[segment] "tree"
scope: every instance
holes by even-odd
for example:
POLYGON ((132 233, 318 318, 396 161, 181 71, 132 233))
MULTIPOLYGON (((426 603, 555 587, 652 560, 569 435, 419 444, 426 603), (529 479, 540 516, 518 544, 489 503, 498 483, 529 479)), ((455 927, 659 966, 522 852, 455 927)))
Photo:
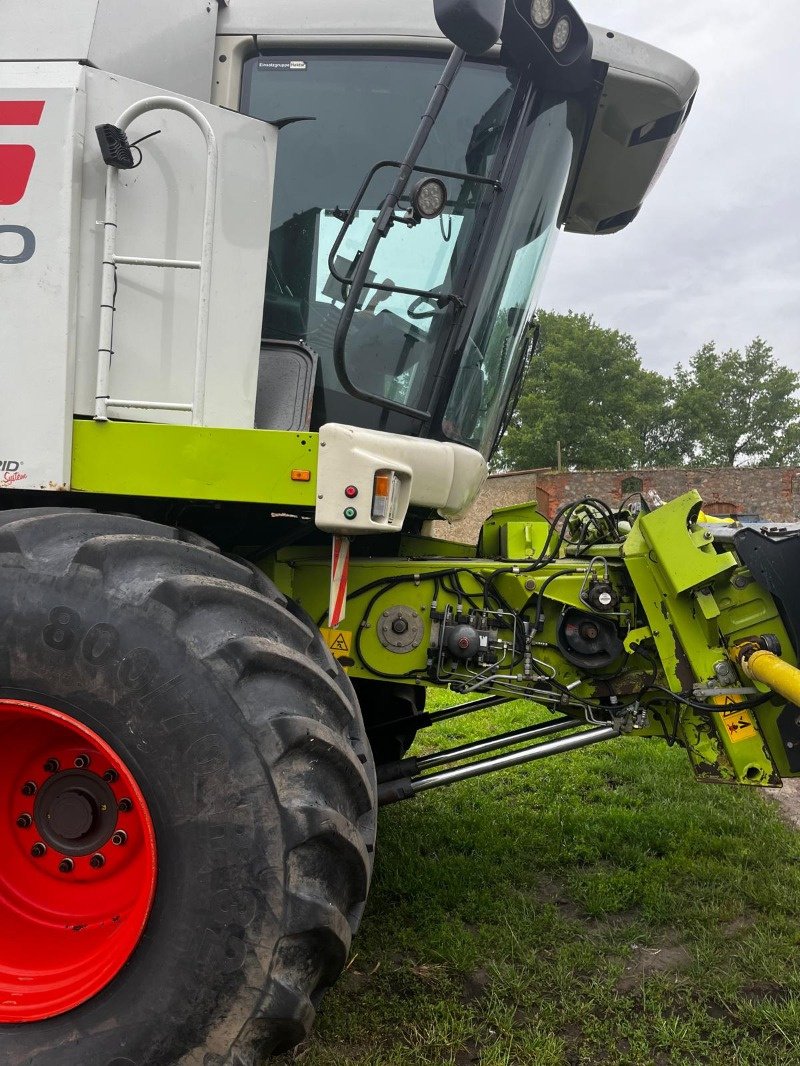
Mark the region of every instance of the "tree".
POLYGON ((494 462, 495 468, 519 469, 555 466, 557 441, 561 442, 563 464, 567 467, 596 468, 621 468, 675 462, 681 451, 675 449, 669 409, 670 382, 657 373, 643 369, 634 341, 629 335, 599 326, 591 315, 570 312, 566 314, 541 313, 542 338, 527 370, 515 412, 494 462))
POLYGON ((673 417, 678 430, 678 446, 686 462, 692 465, 769 466, 792 464, 800 458, 800 403, 794 394, 800 387, 800 375, 778 363, 771 347, 757 337, 742 352, 737 350, 718 352, 713 342, 703 346, 691 359, 688 368, 678 365, 675 370, 673 417))

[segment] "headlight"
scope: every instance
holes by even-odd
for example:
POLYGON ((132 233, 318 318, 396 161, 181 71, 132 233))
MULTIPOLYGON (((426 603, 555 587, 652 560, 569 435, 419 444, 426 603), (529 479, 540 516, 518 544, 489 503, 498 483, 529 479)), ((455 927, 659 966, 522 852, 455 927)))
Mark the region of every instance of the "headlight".
POLYGON ((447 188, 439 178, 428 178, 420 181, 415 188, 412 194, 412 203, 414 212, 423 219, 432 219, 441 215, 447 203, 447 188))
POLYGON ((554 30, 553 39, 553 47, 556 52, 562 52, 566 47, 569 41, 571 33, 571 25, 570 20, 566 17, 562 17, 557 22, 554 30))
POLYGON ((532 0, 531 9, 531 18, 535 27, 542 29, 548 25, 552 19, 554 11, 554 4, 553 0, 532 0))

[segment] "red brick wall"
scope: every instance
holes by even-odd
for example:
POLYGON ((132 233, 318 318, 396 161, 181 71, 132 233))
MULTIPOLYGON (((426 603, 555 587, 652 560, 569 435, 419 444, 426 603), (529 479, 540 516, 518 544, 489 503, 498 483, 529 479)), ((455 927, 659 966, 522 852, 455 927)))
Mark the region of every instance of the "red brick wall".
POLYGON ((459 523, 435 523, 436 536, 475 543, 482 523, 495 508, 536 500, 542 513, 551 518, 564 503, 589 495, 598 497, 613 505, 619 505, 629 493, 623 490, 623 482, 637 478, 642 484, 642 491, 654 490, 666 501, 693 489, 699 490, 708 513, 723 515, 731 514, 752 515, 779 522, 800 520, 800 468, 708 468, 698 469, 671 468, 661 469, 618 471, 532 471, 491 476, 479 500, 459 523))

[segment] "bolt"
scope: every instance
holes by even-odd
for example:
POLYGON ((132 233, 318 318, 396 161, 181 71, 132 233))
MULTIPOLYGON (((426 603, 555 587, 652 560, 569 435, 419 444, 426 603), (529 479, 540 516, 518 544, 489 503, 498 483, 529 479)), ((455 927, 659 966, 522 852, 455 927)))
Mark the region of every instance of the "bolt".
POLYGON ((74 762, 74 766, 79 769, 84 769, 90 766, 91 760, 89 754, 82 754, 75 758, 74 762))
POLYGON ((536 582, 532 579, 528 579, 525 583, 525 589, 530 592, 535 590, 536 586, 536 582))
POLYGON ((116 846, 124 846, 127 841, 127 833, 121 830, 116 832, 115 832, 111 838, 111 842, 116 846))
POLYGON ((732 583, 735 588, 740 589, 744 589, 748 583, 748 578, 744 575, 738 575, 733 578, 732 583))
POLYGON ((46 846, 42 842, 38 842, 31 848, 31 855, 35 858, 41 858, 46 854, 47 850, 46 846))
POLYGON ((22 790, 22 794, 29 797, 35 795, 37 791, 37 787, 36 783, 32 781, 28 781, 23 785, 22 790))
POLYGON ((53 774, 59 771, 60 767, 59 759, 51 758, 44 763, 43 769, 45 773, 53 774))
POLYGON ((109 769, 103 776, 103 779, 110 784, 114 783, 118 780, 119 776, 117 772, 113 769, 109 769))
POLYGON ((129 798, 124 798, 119 801, 118 807, 119 811, 123 813, 127 813, 131 811, 133 806, 132 802, 129 798))
POLYGON ((90 866, 95 869, 101 869, 105 864, 105 859, 103 855, 99 853, 93 855, 90 861, 90 866))
POLYGON ((28 814, 21 814, 17 819, 16 823, 19 829, 27 829, 31 827, 32 823, 32 817, 28 814))
POLYGON ((73 872, 74 867, 74 863, 72 859, 66 858, 61 861, 59 865, 59 871, 65 874, 73 872))

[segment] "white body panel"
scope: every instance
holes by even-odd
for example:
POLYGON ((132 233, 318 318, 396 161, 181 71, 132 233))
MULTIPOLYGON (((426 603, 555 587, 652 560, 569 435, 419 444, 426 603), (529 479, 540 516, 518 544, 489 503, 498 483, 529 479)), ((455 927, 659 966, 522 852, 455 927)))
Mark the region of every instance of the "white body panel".
MULTIPOLYGON (((214 244, 204 425, 231 428, 253 428, 274 165, 277 131, 269 125, 194 101, 213 127, 219 146, 220 163, 214 244)), ((206 149, 202 132, 184 114, 156 110, 134 121, 129 131, 130 141, 159 128, 162 133, 142 145, 144 165, 120 174, 117 255, 195 260, 200 256, 206 173, 206 149)), ((115 397, 181 404, 192 400, 198 309, 198 272, 119 266, 110 390, 115 397)), ((95 406, 103 227, 96 222, 104 218, 106 170, 93 129, 98 123, 115 122, 130 104, 154 93, 150 86, 91 70, 87 72, 86 148, 83 169, 79 259, 78 354, 75 413, 92 416, 95 406)), ((187 423, 192 419, 186 412, 111 411, 111 415, 132 420, 187 423)))
POLYGON ((209 99, 218 5, 206 0, 44 0, 0 0, 2 31, 0 38, 0 60, 74 60, 158 87, 205 100, 209 99))
POLYGON ((0 487, 27 489, 56 489, 66 487, 70 477, 76 282, 73 259, 77 241, 80 185, 79 174, 84 125, 86 68, 74 63, 0 63, 0 118, 6 101, 28 106, 43 102, 40 119, 5 109, 6 124, 0 127, 0 226, 13 228, 0 233, 0 359, 2 363, 2 386, 0 390, 0 487))
POLYGON ((474 501, 487 478, 487 464, 480 453, 464 446, 329 423, 321 427, 319 433, 319 450, 318 493, 315 522, 320 529, 345 535, 401 531, 409 506, 437 509, 443 517, 454 518, 464 512, 474 501), (372 520, 371 507, 375 474, 392 470, 400 480, 393 513, 381 521, 372 520), (352 485, 358 491, 355 498, 348 497, 345 490, 352 485), (349 519, 343 514, 348 507, 356 511, 355 517, 349 519))

